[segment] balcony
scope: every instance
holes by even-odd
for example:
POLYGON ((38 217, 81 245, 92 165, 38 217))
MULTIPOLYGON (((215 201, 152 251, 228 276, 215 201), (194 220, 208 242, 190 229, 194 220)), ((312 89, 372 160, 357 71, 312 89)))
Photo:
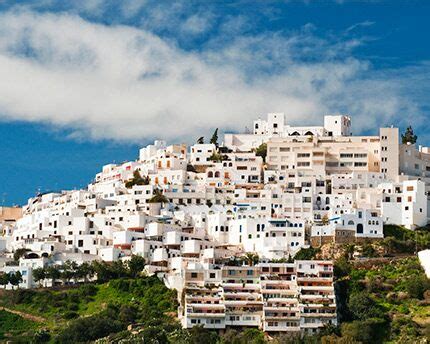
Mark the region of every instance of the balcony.
POLYGON ((226 317, 225 324, 231 326, 259 326, 261 321, 261 316, 258 314, 253 313, 251 314, 229 313, 231 314, 226 315, 226 317))
POLYGON ((268 322, 265 321, 263 324, 263 330, 266 332, 274 331, 278 332, 299 332, 300 330, 300 326, 286 326, 286 324, 285 323, 281 323, 277 325, 269 325, 268 322))

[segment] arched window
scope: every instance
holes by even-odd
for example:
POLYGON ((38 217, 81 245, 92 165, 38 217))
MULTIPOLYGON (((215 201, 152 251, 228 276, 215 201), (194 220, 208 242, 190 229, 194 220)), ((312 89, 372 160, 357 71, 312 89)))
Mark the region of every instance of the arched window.
POLYGON ((213 178, 213 172, 211 171, 208 172, 208 177, 211 178, 213 178))
POLYGON ((362 234, 363 232, 363 225, 361 224, 357 224, 357 232, 358 234, 362 234))
POLYGON ((349 220, 348 223, 348 225, 354 225, 355 224, 353 220, 349 220))
POLYGON ((326 197, 325 203, 328 204, 330 204, 330 198, 328 197, 326 197))
POLYGON ((215 178, 219 178, 220 177, 220 173, 221 172, 217 171, 215 173, 215 178))

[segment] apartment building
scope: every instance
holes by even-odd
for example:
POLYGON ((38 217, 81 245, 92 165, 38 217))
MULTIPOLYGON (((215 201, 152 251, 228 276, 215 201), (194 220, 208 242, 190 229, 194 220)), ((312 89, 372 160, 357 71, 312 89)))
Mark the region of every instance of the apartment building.
POLYGON ((222 329, 230 327, 257 327, 267 332, 276 333, 284 332, 297 333, 315 333, 328 324, 337 325, 336 306, 333 283, 333 264, 328 261, 297 261, 293 263, 262 263, 255 266, 207 266, 192 264, 185 268, 183 274, 182 303, 179 310, 181 322, 185 328, 201 325, 207 328, 222 329))

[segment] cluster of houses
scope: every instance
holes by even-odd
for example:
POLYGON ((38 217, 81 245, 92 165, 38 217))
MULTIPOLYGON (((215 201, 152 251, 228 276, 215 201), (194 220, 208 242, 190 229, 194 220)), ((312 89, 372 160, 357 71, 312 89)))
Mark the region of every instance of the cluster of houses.
POLYGON ((383 224, 396 224, 412 229, 427 225, 429 212, 428 191, 430 187, 430 148, 416 147, 414 142, 400 143, 399 128, 381 128, 377 136, 352 136, 351 117, 343 115, 324 116, 324 126, 293 127, 287 124, 283 113, 270 113, 265 120, 254 121, 252 132, 243 134, 225 134, 223 142, 218 143, 216 138, 207 143, 167 145, 165 141, 159 140, 141 149, 135 161, 105 165, 86 189, 39 194, 30 199, 23 208, 4 208, 5 216, 0 211, 0 272, 20 271, 23 278, 20 287, 31 288, 37 286, 31 274, 34 269, 51 265, 60 265, 69 260, 80 263, 96 260, 110 261, 125 260, 135 254, 145 258, 147 272, 161 274, 167 286, 179 290, 179 315, 185 328, 200 324, 210 328, 224 328, 228 326, 258 326, 266 331, 316 331, 327 323, 336 324, 336 313, 331 262, 317 261, 298 261, 288 263, 300 249, 330 243, 344 243, 383 238, 383 224), (246 252, 259 256, 260 264, 231 265, 232 257, 242 257, 246 252), (24 252, 17 262, 13 257, 17 251, 24 252))

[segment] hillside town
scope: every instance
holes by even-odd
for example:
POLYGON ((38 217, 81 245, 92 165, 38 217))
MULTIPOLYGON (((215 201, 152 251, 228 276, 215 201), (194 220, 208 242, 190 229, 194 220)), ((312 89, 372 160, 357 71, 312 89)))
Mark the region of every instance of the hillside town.
POLYGON ((20 278, 15 285, 9 281, 2 286, 7 289, 17 287, 27 289, 61 283, 53 278, 35 279, 33 273, 36 269, 63 265, 71 261, 78 265, 95 261, 116 262, 139 256, 145 259, 145 273, 159 276, 167 287, 178 291, 178 316, 184 329, 199 325, 212 329, 252 326, 267 332, 290 332, 315 333, 329 324, 337 325, 337 318, 333 274, 333 262, 328 260, 294 260, 295 255, 302 249, 317 248, 328 243, 349 243, 370 242, 384 238, 383 225, 400 225, 412 231, 427 225, 429 213, 428 193, 430 186, 430 148, 417 146, 411 127, 402 136, 396 127, 381 128, 374 136, 353 136, 352 119, 346 115, 326 115, 321 126, 291 126, 283 113, 268 113, 266 119, 255 120, 251 131, 246 133, 225 133, 223 139, 219 138, 217 128, 210 139, 199 137, 194 145, 170 144, 160 139, 141 149, 137 160, 105 165, 85 189, 37 194, 24 207, 0 208, 0 271, 11 275, 19 273, 20 278))

